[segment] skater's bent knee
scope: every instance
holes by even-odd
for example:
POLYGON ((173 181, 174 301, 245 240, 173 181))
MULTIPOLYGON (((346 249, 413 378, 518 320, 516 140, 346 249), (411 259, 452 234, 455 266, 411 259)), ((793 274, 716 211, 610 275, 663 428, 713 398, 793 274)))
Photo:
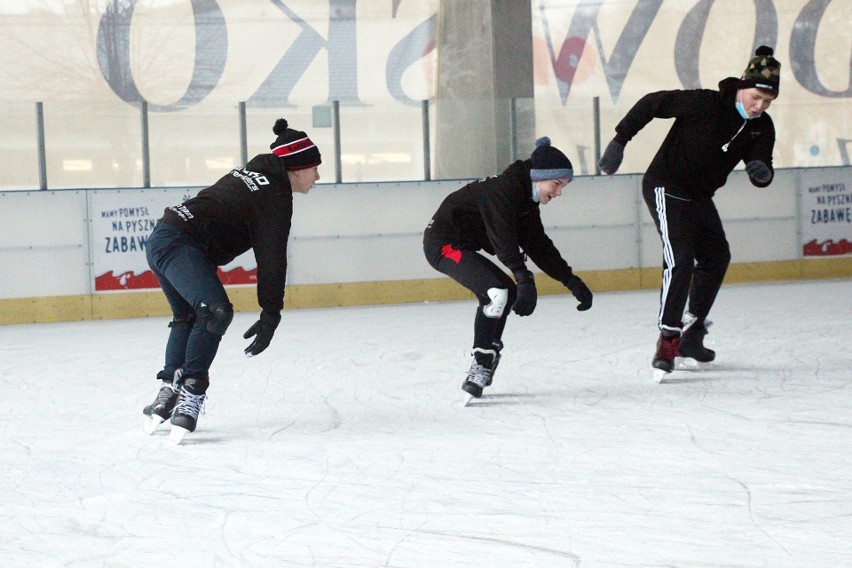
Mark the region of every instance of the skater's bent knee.
POLYGON ((191 314, 187 316, 174 316, 172 321, 168 325, 169 328, 178 327, 192 327, 195 321, 195 314, 191 314))
POLYGON ((731 255, 730 250, 723 250, 715 253, 713 256, 705 258, 698 258, 698 267, 706 271, 724 273, 730 265, 731 259, 731 255))
POLYGON ((234 315, 232 303, 228 302, 214 302, 202 309, 208 311, 210 315, 207 319, 206 326, 208 332, 218 335, 224 335, 232 320, 234 315))
POLYGON ((509 294, 508 289, 502 288, 488 288, 487 293, 490 302, 483 306, 483 314, 487 317, 495 319, 501 318, 508 302, 509 294))

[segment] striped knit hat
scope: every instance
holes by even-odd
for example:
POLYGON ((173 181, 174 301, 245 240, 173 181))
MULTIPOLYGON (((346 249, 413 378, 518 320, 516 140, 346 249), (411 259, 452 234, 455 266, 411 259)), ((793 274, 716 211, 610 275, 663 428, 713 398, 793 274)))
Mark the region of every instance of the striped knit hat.
POLYGON ((540 181, 553 179, 566 178, 571 181, 573 177, 573 167, 569 159, 558 149, 551 145, 551 140, 546 135, 536 140, 535 145, 536 147, 531 156, 531 168, 530 177, 532 181, 540 181))
POLYGON ((317 147, 310 139, 305 132, 289 129, 287 119, 280 118, 274 123, 273 131, 277 136, 276 140, 270 146, 272 153, 284 159, 287 170, 299 170, 321 165, 321 156, 317 147))

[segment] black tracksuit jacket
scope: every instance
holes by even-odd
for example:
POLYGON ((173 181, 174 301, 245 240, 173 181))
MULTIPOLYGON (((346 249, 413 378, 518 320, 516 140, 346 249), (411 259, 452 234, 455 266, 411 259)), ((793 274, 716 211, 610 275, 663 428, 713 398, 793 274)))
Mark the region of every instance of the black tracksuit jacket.
POLYGON ((532 200, 532 183, 530 179, 531 160, 519 161, 509 166, 502 174, 475 181, 448 195, 434 215, 424 235, 424 240, 442 244, 451 244, 458 249, 477 251, 481 250, 494 255, 513 272, 526 269, 524 253, 549 276, 563 283, 572 275, 572 270, 545 232, 541 218, 539 204, 532 200))
POLYGON ((181 205, 166 208, 161 221, 170 224, 191 235, 206 247, 211 261, 220 267, 245 252, 253 248, 257 264, 257 295, 260 308, 278 314, 283 307, 287 265, 287 249, 293 209, 293 195, 283 160, 272 154, 261 154, 252 159, 244 169, 234 169, 215 183, 181 205))
MULTIPOLYGON (((767 113, 746 122, 734 108, 738 79, 732 77, 720 81, 718 91, 708 89, 663 91, 648 94, 638 101, 616 127, 615 141, 625 145, 647 124, 654 118, 676 118, 674 123, 645 174, 645 181, 666 187, 666 191, 689 198, 712 198, 716 190, 725 184, 727 177, 740 161, 760 160, 772 169, 772 155, 775 139, 774 123, 767 113)), ((771 179, 764 183, 751 182, 758 187, 765 187, 771 183, 771 179)))

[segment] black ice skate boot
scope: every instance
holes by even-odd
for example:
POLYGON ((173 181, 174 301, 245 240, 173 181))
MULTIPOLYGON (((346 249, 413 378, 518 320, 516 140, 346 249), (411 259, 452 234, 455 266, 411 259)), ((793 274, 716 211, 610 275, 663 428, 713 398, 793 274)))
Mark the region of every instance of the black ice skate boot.
POLYGON ((143 414, 149 418, 145 424, 144 431, 148 434, 152 434, 159 426, 163 422, 169 419, 174 408, 178 397, 178 389, 172 381, 163 381, 163 385, 159 390, 154 401, 143 409, 143 414))
POLYGON ((503 347, 503 343, 499 339, 492 342, 493 347, 496 352, 496 355, 491 366, 491 376, 487 381, 485 386, 491 386, 493 379, 495 373, 500 361, 501 357, 501 351, 503 347))
POLYGON ((474 359, 463 384, 462 389, 474 398, 481 398, 484 387, 490 385, 493 374, 499 360, 499 354, 496 350, 476 348, 473 351, 474 359))
POLYGON ((679 355, 680 333, 666 330, 668 331, 662 331, 658 340, 656 352, 652 362, 653 367, 665 373, 670 373, 674 368, 674 358, 679 355))
POLYGON ((700 320, 691 314, 687 312, 685 319, 685 325, 681 337, 679 347, 679 353, 681 357, 686 357, 691 358, 701 363, 707 363, 715 360, 715 352, 703 346, 703 342, 704 336, 708 333, 709 321, 700 320))
POLYGON ((183 381, 171 419, 172 428, 170 436, 173 442, 180 443, 187 432, 194 432, 199 415, 203 413, 206 396, 206 391, 209 385, 209 377, 189 377, 183 381))

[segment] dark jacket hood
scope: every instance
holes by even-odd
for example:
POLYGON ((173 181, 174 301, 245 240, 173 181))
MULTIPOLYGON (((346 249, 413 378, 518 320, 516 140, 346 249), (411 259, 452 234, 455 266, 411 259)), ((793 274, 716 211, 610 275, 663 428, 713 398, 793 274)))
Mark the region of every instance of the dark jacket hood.
POLYGON ((284 162, 281 158, 271 153, 260 154, 251 159, 246 166, 248 170, 288 179, 284 162))
POLYGON ((531 159, 524 160, 517 160, 508 166, 504 171, 504 173, 509 173, 523 177, 525 173, 527 180, 531 182, 529 178, 530 173, 532 165, 531 159))
POLYGON ((735 103, 736 93, 738 89, 738 85, 740 80, 734 77, 727 77, 719 82, 718 85, 721 97, 724 102, 733 104, 735 103))

